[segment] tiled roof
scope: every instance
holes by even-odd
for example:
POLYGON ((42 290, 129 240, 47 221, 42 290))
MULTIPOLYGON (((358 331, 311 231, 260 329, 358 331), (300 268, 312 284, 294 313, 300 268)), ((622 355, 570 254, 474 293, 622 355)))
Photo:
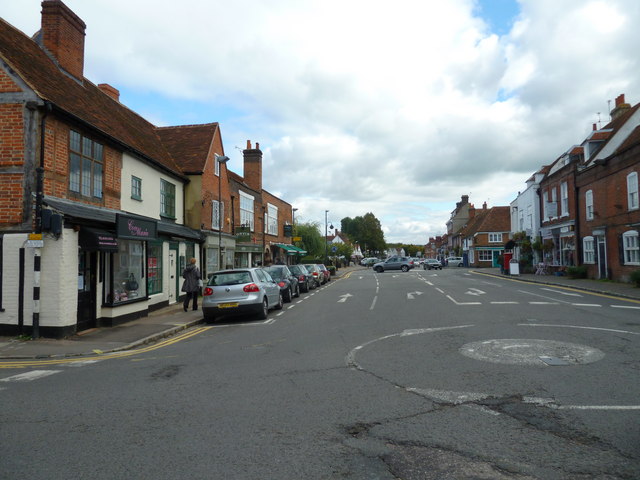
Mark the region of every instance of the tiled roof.
POLYGON ((620 153, 636 145, 640 144, 640 126, 637 126, 625 140, 616 150, 615 154, 620 153))
POLYGON ((109 137, 124 145, 129 149, 157 163, 178 175, 182 176, 179 168, 156 134, 156 128, 142 117, 101 91, 97 86, 85 78, 81 83, 62 72, 45 52, 29 37, 2 19, 0 19, 0 58, 42 99, 49 102, 57 109, 79 119, 109 137))
POLYGON ((205 166, 216 131, 218 128, 218 123, 209 123, 209 124, 162 127, 157 129, 157 133, 161 141, 185 174, 200 174, 204 171, 205 166))
POLYGON ((497 206, 488 210, 487 214, 482 221, 477 227, 476 232, 508 232, 511 230, 510 207, 508 206, 497 206))

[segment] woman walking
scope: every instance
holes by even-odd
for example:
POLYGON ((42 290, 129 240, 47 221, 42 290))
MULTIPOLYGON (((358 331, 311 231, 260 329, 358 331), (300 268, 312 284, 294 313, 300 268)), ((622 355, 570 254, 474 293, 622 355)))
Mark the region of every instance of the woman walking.
POLYGON ((193 298, 193 310, 197 310, 198 306, 197 304, 200 286, 201 275, 199 270, 196 266, 196 259, 191 257, 190 263, 183 271, 182 275, 185 280, 181 290, 186 293, 185 299, 183 304, 183 308, 185 312, 188 310, 190 298, 193 298))

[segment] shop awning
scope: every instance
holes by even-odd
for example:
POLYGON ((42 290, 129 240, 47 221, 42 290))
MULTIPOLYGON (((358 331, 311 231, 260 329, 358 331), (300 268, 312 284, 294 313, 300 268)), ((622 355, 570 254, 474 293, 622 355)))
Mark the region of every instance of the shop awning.
POLYGON ((82 249, 92 251, 99 251, 118 252, 118 244, 116 235, 102 230, 86 227, 82 227, 79 234, 79 244, 82 249))
POLYGON ((292 245, 280 244, 273 244, 273 246, 280 248, 286 251, 288 256, 289 255, 305 255, 307 252, 304 250, 292 245))

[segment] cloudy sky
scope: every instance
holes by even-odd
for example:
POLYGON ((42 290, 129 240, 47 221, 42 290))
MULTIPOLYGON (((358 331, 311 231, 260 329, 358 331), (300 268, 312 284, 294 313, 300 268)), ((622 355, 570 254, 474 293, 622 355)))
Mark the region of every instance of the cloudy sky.
MULTIPOLYGON (((461 195, 468 195, 476 206, 508 205, 533 172, 582 141, 599 119, 604 127, 613 99, 623 92, 631 105, 640 101, 640 72, 637 49, 640 44, 640 2, 634 0, 402 0, 395 2, 372 0, 152 0, 64 0, 87 24, 85 76, 95 83, 108 83, 120 90, 123 103, 158 126, 219 122, 230 168, 242 175, 241 151, 249 138, 264 151, 264 188, 298 207, 296 219, 324 224, 327 209, 329 223, 371 212, 381 221, 387 242, 426 243, 429 237, 447 232, 445 224, 461 195)), ((31 36, 40 28, 40 0, 0 0, 0 16, 31 36)))

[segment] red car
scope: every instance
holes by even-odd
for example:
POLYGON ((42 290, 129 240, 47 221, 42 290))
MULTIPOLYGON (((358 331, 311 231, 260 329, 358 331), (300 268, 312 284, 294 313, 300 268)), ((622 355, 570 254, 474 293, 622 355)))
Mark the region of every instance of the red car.
POLYGON ((325 283, 331 280, 331 274, 330 272, 324 264, 318 264, 319 269, 321 270, 324 275, 325 279, 322 283, 324 284, 325 283))

